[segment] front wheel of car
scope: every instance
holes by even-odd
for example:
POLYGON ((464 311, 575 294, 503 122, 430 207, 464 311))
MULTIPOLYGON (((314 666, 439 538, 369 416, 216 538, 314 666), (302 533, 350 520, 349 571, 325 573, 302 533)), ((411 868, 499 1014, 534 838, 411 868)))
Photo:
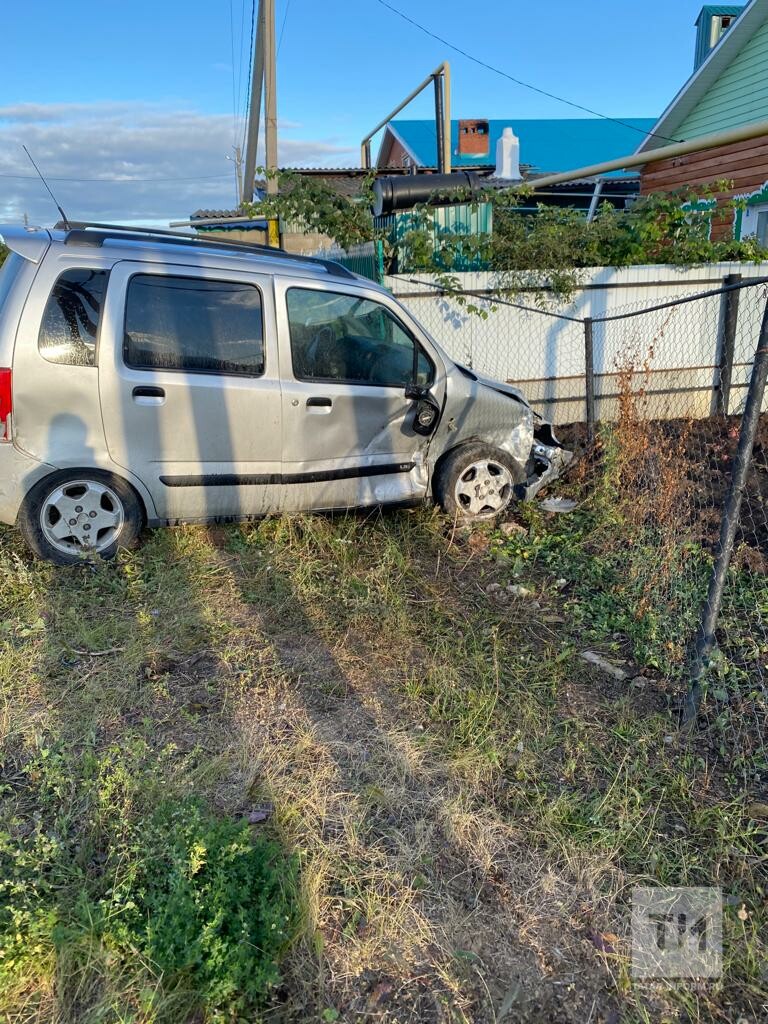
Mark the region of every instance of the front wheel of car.
POLYGON ((490 520, 505 512, 516 497, 516 488, 526 479, 523 469, 508 453, 489 445, 478 443, 461 447, 448 454, 438 468, 433 485, 435 497, 445 512, 452 517, 468 522, 490 520))
POLYGON ((143 524, 143 511, 137 495, 127 483, 109 474, 92 470, 57 472, 36 484, 27 495, 19 514, 19 526, 26 543, 38 557, 58 565, 74 565, 89 557, 113 558, 119 547, 132 547, 137 540, 143 524))

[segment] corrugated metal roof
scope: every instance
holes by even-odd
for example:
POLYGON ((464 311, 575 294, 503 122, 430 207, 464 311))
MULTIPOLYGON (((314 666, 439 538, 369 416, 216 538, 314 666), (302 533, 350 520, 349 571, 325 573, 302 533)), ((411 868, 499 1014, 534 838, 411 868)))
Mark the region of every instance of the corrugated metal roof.
POLYGON ((720 16, 737 16, 743 10, 744 4, 740 5, 705 5, 701 10, 695 23, 697 26, 703 17, 720 16))
POLYGON ((235 210, 199 209, 190 215, 190 219, 195 220, 229 218, 240 216, 247 220, 245 213, 241 209, 235 210))
MULTIPOLYGON (((634 152, 642 136, 637 133, 650 131, 655 123, 654 118, 622 118, 624 125, 602 118, 544 119, 512 118, 489 120, 489 156, 483 160, 476 155, 458 155, 458 119, 451 122, 452 167, 458 169, 483 163, 488 166, 495 165, 496 144, 505 127, 511 126, 520 140, 520 160, 535 173, 557 173, 610 160, 634 152)), ((428 120, 396 120, 391 123, 394 131, 421 166, 434 166, 436 162, 436 138, 434 121, 428 120)), ((624 174, 619 170, 615 176, 624 174)))
POLYGON ((710 39, 711 21, 712 17, 731 17, 735 19, 743 11, 743 5, 705 5, 701 10, 695 24, 697 28, 697 34, 694 64, 694 70, 702 64, 711 50, 710 39))

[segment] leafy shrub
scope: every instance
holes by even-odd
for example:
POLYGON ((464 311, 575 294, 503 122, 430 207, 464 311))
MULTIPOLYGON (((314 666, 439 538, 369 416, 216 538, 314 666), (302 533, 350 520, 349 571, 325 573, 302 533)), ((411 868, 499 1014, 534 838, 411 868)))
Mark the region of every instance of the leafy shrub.
POLYGON ((768 259, 768 251, 753 239, 711 241, 712 227, 726 222, 745 201, 721 197, 731 191, 731 182, 724 181, 640 197, 626 209, 617 210, 608 202, 603 203, 591 223, 578 209, 541 204, 531 209, 532 185, 485 190, 474 196, 463 190, 442 191, 399 217, 397 239, 375 224, 370 209, 374 172, 364 181, 359 199, 348 199, 323 182, 290 171, 278 173, 280 192, 246 208, 251 215, 275 217, 305 224, 306 230, 328 235, 341 246, 379 238, 398 272, 413 271, 435 273, 446 290, 454 290, 449 275, 461 269, 486 267, 497 274, 496 288, 509 294, 525 289, 540 290, 544 278, 554 297, 568 299, 581 282, 580 270, 585 267, 666 264, 684 266, 732 260, 759 261, 768 259), (474 234, 437 225, 434 203, 489 203, 493 209, 493 234, 474 234))
POLYGON ((125 921, 127 945, 134 944, 163 974, 165 984, 189 984, 205 1006, 244 1011, 259 1005, 278 980, 277 960, 288 939, 294 923, 287 891, 285 855, 274 842, 253 840, 245 823, 218 819, 192 801, 160 807, 143 832, 149 855, 143 858, 125 896, 125 906, 134 903, 125 921))
POLYGON ((20 992, 41 990, 57 976, 57 1002, 62 1014, 85 1019, 124 1019, 138 1008, 152 1020, 183 1019, 202 1012, 207 1020, 253 1018, 279 980, 278 961, 296 929, 295 897, 296 865, 273 840, 252 835, 246 822, 220 818, 193 797, 162 801, 152 810, 135 810, 153 794, 152 771, 136 771, 135 759, 111 751, 98 757, 89 752, 77 759, 66 749, 43 749, 23 767, 42 811, 32 823, 9 815, 0 831, 0 1003, 9 1004, 20 992), (72 793, 86 794, 80 815, 73 815, 72 793))

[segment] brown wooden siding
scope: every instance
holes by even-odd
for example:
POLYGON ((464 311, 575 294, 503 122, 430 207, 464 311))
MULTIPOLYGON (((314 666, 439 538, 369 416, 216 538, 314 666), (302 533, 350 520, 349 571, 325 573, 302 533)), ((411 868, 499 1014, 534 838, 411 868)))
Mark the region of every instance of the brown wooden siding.
POLYGON ((403 162, 403 158, 408 155, 406 150, 397 139, 390 135, 388 135, 389 142, 382 151, 379 162, 380 167, 399 167, 406 166, 403 162))
MULTIPOLYGON (((688 186, 707 185, 717 180, 728 179, 732 184, 732 188, 718 194, 718 199, 725 199, 751 192, 761 187, 768 179, 768 135, 754 139, 646 165, 641 172, 641 194, 646 195, 653 192, 670 191, 688 186)), ((724 220, 716 219, 713 224, 712 235, 713 241, 732 238, 733 216, 730 212, 724 220)))

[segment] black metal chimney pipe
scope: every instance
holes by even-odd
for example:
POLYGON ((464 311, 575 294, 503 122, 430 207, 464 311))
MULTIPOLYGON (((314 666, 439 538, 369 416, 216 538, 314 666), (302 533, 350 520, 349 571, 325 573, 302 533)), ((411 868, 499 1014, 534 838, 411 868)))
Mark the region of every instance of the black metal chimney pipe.
MULTIPOLYGON (((448 174, 429 174, 421 173, 414 175, 377 177, 373 184, 374 198, 372 209, 374 217, 400 210, 409 209, 416 205, 427 201, 436 192, 466 190, 473 196, 483 188, 483 178, 474 171, 462 171, 448 174)), ((436 203, 446 204, 454 200, 447 198, 437 196, 436 203)))

